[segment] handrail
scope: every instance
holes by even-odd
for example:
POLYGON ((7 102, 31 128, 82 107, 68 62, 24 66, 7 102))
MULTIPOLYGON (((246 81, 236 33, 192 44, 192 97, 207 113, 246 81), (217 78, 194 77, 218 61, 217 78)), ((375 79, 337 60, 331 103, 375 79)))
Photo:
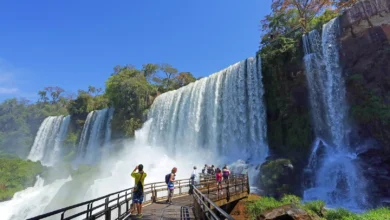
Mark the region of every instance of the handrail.
MULTIPOLYGON (((103 216, 105 220, 114 219, 122 219, 129 214, 132 197, 133 187, 131 187, 90 200, 53 211, 34 217, 27 219, 30 220, 37 220, 58 215, 61 215, 60 220, 69 220, 77 218, 86 219, 97 219, 103 216)), ((203 176, 200 176, 200 181, 195 186, 191 185, 193 188, 194 203, 196 200, 205 214, 209 219, 219 219, 217 214, 211 210, 216 210, 217 213, 223 216, 227 215, 226 219, 232 219, 228 214, 212 202, 211 198, 206 197, 214 195, 213 192, 219 192, 219 188, 214 187, 216 183, 214 175, 207 175, 203 176)), ((158 196, 159 192, 167 192, 167 187, 165 182, 156 182, 154 183, 149 183, 144 185, 144 204, 150 204, 167 198, 167 196, 163 195, 158 196)), ((226 198, 228 202, 231 195, 240 191, 244 191, 244 187, 249 193, 249 186, 243 186, 248 183, 247 175, 238 174, 240 175, 232 174, 230 180, 225 183, 227 194, 226 198), (234 190, 229 189, 234 186, 234 190), (239 189, 237 192, 237 186, 239 189)), ((179 190, 179 192, 174 194, 174 198, 184 194, 188 194, 185 188, 190 188, 191 179, 182 179, 176 181, 175 188, 179 190)))
MULTIPOLYGON (((96 218, 106 215, 106 219, 111 219, 111 212, 116 209, 118 209, 118 213, 115 219, 121 219, 128 213, 130 209, 129 205, 132 199, 132 193, 134 187, 129 188, 112 193, 87 201, 83 202, 63 208, 50 212, 37 216, 27 219, 30 220, 37 220, 46 218, 52 216, 61 214, 61 220, 68 220, 73 219, 82 215, 86 215, 85 219, 89 218, 93 216, 96 218), (65 213, 72 211, 78 213, 71 213, 70 216, 65 217, 65 213), (122 211, 122 207, 125 203, 126 205, 122 211), (83 208, 83 211, 75 210, 83 208)), ((145 199, 144 204, 152 203, 157 201, 158 197, 158 192, 166 191, 167 190, 165 182, 158 182, 154 183, 144 184, 144 197, 145 199), (151 195, 149 199, 147 199, 147 195, 151 195)), ((189 188, 190 184, 190 179, 182 179, 175 182, 179 185, 175 187, 181 191, 182 191, 182 188, 189 188)), ((181 192, 173 196, 175 197, 184 194, 181 192)))
POLYGON ((203 211, 207 218, 210 219, 218 220, 220 219, 218 216, 212 209, 214 209, 221 215, 226 219, 230 220, 234 220, 234 218, 232 217, 218 206, 202 193, 201 191, 194 187, 194 198, 196 202, 200 205, 200 207, 203 211))
POLYGON ((222 182, 222 192, 226 189, 226 197, 219 196, 221 192, 220 188, 216 184, 215 180, 212 181, 212 189, 208 181, 206 188, 201 188, 201 189, 194 187, 193 191, 194 193, 194 201, 195 209, 197 213, 203 216, 196 216, 201 219, 208 219, 215 220, 224 219, 233 220, 233 218, 216 204, 218 201, 225 200, 229 202, 232 196, 238 195, 240 196, 244 194, 241 193, 245 193, 244 195, 248 195, 250 191, 248 175, 246 174, 232 174, 228 180, 222 182), (212 197, 216 195, 215 202, 213 202, 212 197))

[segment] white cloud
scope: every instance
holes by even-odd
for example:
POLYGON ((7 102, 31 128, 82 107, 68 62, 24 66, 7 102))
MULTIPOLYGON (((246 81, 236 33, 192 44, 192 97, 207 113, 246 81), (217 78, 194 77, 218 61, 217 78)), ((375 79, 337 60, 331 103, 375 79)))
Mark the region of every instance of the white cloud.
POLYGON ((0 95, 15 95, 19 93, 20 91, 15 84, 16 84, 15 75, 14 71, 12 71, 16 68, 14 68, 6 62, 5 61, 5 60, 0 58, 0 95))
POLYGON ((19 92, 19 89, 18 88, 14 88, 0 87, 0 95, 5 95, 14 94, 19 92))

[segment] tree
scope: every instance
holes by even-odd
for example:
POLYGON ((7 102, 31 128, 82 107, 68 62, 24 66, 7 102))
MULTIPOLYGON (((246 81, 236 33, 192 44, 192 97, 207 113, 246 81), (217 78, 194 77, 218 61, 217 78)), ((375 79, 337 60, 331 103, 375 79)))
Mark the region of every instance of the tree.
POLYGON ((273 12, 275 15, 286 14, 290 13, 291 10, 297 10, 299 19, 299 26, 303 29, 304 33, 307 33, 309 29, 309 25, 312 19, 313 19, 325 10, 325 9, 330 8, 335 4, 335 0, 274 0, 271 7, 273 12))
POLYGON ((52 99, 51 103, 54 104, 58 102, 60 97, 60 96, 64 91, 63 89, 57 86, 53 87, 47 87, 43 89, 50 94, 52 99))
POLYGON ((48 99, 47 95, 47 91, 43 90, 42 90, 38 92, 39 97, 40 95, 39 102, 41 102, 45 104, 47 103, 49 99, 48 99))
POLYGON ((196 80, 196 78, 189 72, 183 72, 179 73, 176 77, 176 85, 177 83, 176 87, 179 88, 183 86, 185 86, 192 82, 195 82, 196 80))
POLYGON ((150 80, 156 73, 159 69, 160 68, 158 64, 155 64, 149 63, 147 64, 143 64, 143 66, 142 70, 143 74, 148 81, 150 81, 150 80))
POLYGON ((88 93, 92 95, 96 93, 96 88, 92 86, 88 86, 88 93))
POLYGON ((177 75, 178 71, 178 70, 169 64, 165 63, 163 64, 161 64, 160 68, 163 73, 165 74, 165 76, 166 80, 167 78, 165 87, 167 88, 169 87, 171 83, 171 79, 177 75))

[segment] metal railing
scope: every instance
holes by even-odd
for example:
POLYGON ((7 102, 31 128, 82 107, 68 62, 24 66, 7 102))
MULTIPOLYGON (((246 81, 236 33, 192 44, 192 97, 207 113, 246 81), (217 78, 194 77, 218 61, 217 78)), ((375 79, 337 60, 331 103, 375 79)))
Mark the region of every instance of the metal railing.
MULTIPOLYGON (((116 192, 94 199, 63 208, 28 219, 29 220, 33 220, 44 219, 50 217, 55 217, 55 219, 67 220, 76 219, 103 219, 107 220, 116 219, 122 219, 129 214, 132 198, 133 187, 116 192)), ((167 197, 167 186, 165 182, 159 182, 155 183, 144 184, 144 205, 163 200, 167 197), (161 193, 166 191, 165 195, 161 193)), ((189 192, 185 189, 189 189, 190 179, 184 179, 175 181, 175 192, 174 197, 178 197, 189 192)))
MULTIPOLYGON (((128 216, 131 209, 133 187, 119 191, 94 199, 63 208, 28 219, 29 220, 35 220, 51 218, 64 220, 79 219, 86 219, 90 220, 103 219, 107 220, 116 219, 122 219, 128 216)), ((249 192, 248 178, 247 175, 236 175, 232 174, 228 181, 223 182, 221 190, 226 191, 225 197, 217 197, 221 191, 217 186, 214 176, 209 175, 200 177, 200 181, 193 188, 194 203, 198 203, 205 216, 209 219, 218 219, 219 215, 227 219, 233 219, 225 212, 212 202, 213 199, 218 200, 225 199, 229 201, 231 196, 244 191, 249 192)), ((144 185, 144 200, 143 205, 166 200, 167 198, 167 186, 165 182, 157 182, 144 185)), ((182 179, 175 182, 175 188, 174 197, 178 197, 183 195, 187 195, 190 188, 191 179, 182 179)))
POLYGON ((194 200, 195 210, 198 214, 197 218, 204 219, 211 219, 215 220, 224 219, 233 220, 233 218, 216 204, 217 201, 226 200, 226 202, 229 202, 232 196, 238 195, 242 193, 248 194, 250 193, 249 180, 247 174, 240 174, 238 175, 232 174, 228 180, 222 182, 221 186, 219 187, 214 178, 200 185, 203 187, 194 188, 194 200), (198 215, 201 213, 202 217, 198 215))

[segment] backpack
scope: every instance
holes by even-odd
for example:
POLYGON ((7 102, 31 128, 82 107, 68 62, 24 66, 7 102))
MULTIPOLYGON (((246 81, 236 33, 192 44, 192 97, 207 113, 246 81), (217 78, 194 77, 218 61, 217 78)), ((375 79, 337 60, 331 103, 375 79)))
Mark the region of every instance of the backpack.
POLYGON ((167 185, 168 184, 170 180, 171 174, 170 172, 169 175, 168 173, 165 177, 165 181, 167 185))
POLYGON ((133 191, 138 193, 142 193, 143 191, 143 186, 141 181, 144 173, 142 173, 138 182, 136 186, 135 186, 133 191))

